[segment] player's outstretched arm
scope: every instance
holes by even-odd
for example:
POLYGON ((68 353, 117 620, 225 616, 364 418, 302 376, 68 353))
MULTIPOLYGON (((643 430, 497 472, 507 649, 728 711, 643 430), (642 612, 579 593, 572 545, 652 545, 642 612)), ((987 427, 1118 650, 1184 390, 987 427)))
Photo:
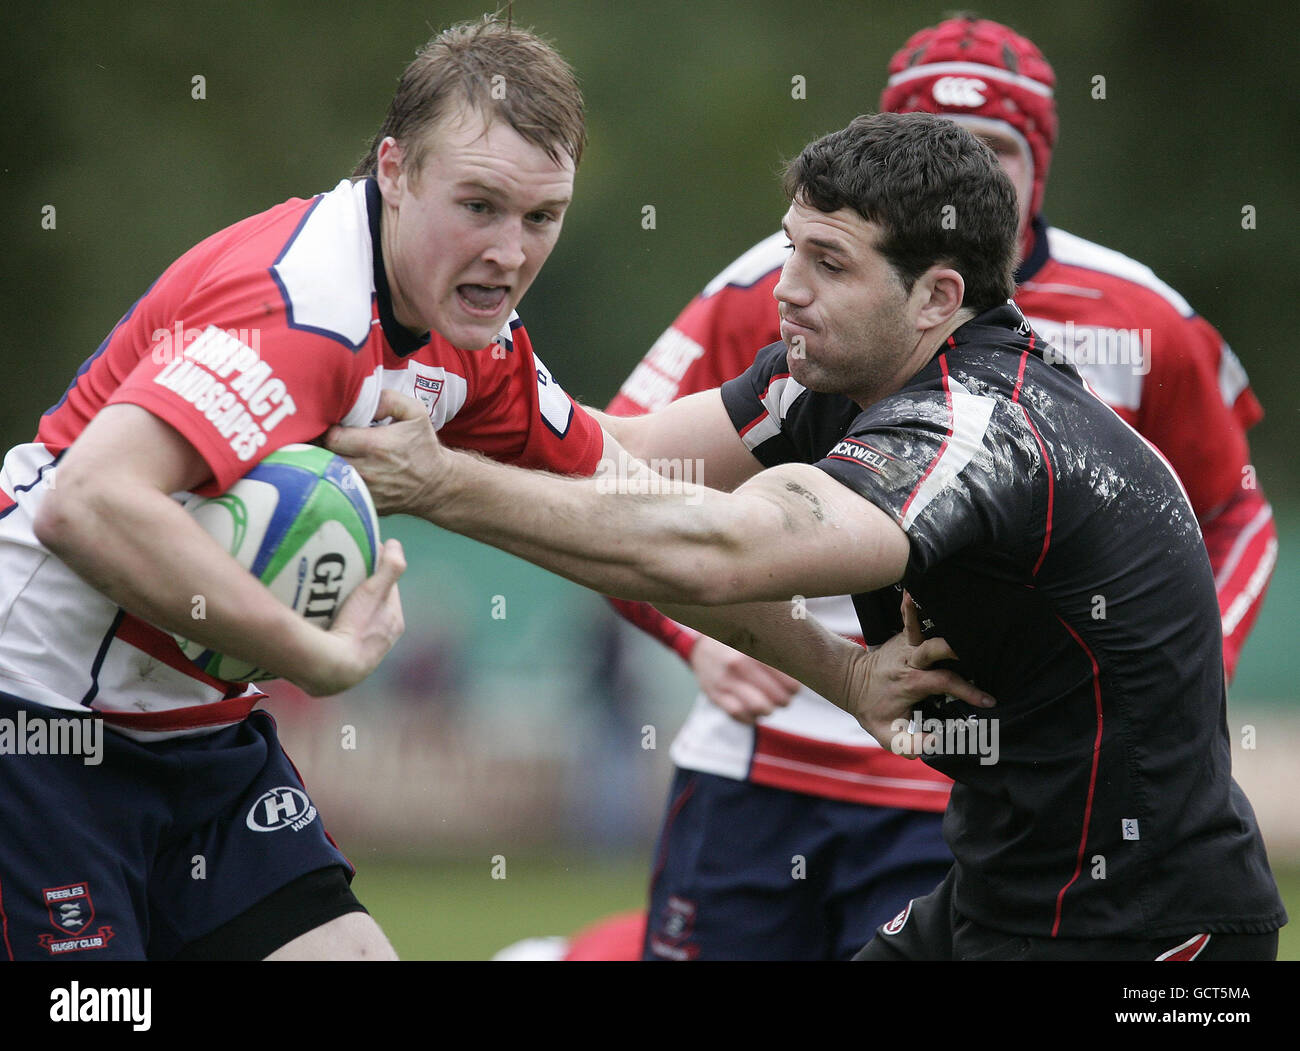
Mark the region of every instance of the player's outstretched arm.
POLYGON ((759 473, 733 493, 659 479, 608 439, 606 461, 617 460, 629 474, 578 480, 518 469, 441 447, 418 401, 385 391, 378 411, 399 420, 383 430, 401 428, 419 448, 414 456, 390 460, 385 453, 392 443, 366 429, 330 429, 327 446, 353 461, 374 494, 400 494, 405 510, 452 530, 497 546, 593 589, 620 597, 714 605, 765 599, 788 601, 792 595, 835 595, 876 589, 900 580, 910 551, 906 536, 888 515, 820 470, 804 464, 789 464, 759 473))
POLYGON ((38 540, 100 592, 141 619, 283 676, 315 695, 340 692, 367 676, 400 635, 403 627, 396 583, 405 567, 400 545, 391 540, 384 548, 377 571, 341 607, 333 630, 325 632, 293 613, 203 531, 169 494, 192 489, 210 477, 210 470, 194 448, 177 431, 147 411, 134 405, 111 405, 100 412, 60 461, 53 489, 44 500, 34 526, 38 540), (196 595, 204 597, 205 619, 191 617, 196 595))
MULTIPOLYGON (((706 485, 728 491, 758 472, 762 466, 743 444, 730 421, 717 390, 709 390, 681 400, 656 413, 630 419, 593 414, 603 420, 611 420, 624 445, 607 431, 604 453, 598 471, 611 485, 633 481, 644 473, 646 459, 656 468, 657 477, 706 485)), ((417 401, 386 389, 382 394, 374 418, 392 421, 385 427, 333 427, 327 432, 324 445, 332 451, 348 458, 365 479, 379 515, 402 513, 428 517, 422 509, 429 503, 431 483, 440 463, 441 448, 426 410, 417 401)))

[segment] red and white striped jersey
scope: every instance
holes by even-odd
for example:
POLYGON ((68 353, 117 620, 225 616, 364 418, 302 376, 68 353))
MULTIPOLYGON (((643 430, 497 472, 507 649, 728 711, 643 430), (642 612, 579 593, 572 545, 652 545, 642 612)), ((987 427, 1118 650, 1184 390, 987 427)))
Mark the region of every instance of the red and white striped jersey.
POLYGON ((44 414, 34 441, 11 449, 0 471, 0 690, 49 707, 97 710, 112 726, 143 740, 204 732, 242 720, 263 694, 254 687, 209 677, 185 658, 171 636, 125 612, 89 586, 41 545, 31 529, 42 500, 54 483, 58 459, 102 407, 120 402, 141 406, 173 427, 195 447, 213 471, 198 493, 219 494, 271 452, 289 443, 314 441, 332 424, 370 425, 382 389, 395 389, 423 401, 443 441, 511 463, 569 474, 592 474, 604 446, 600 427, 569 399, 535 356, 521 321, 513 315, 490 348, 465 352, 436 334, 417 338, 394 320, 379 245, 379 200, 374 181, 345 182, 309 200, 293 199, 217 233, 184 254, 140 298, 82 367, 59 402, 44 414))
MULTIPOLYGON (((1075 364, 1097 394, 1162 452, 1180 477, 1199 520, 1216 579, 1223 626, 1225 667, 1230 675, 1255 618, 1276 561, 1277 543, 1271 508, 1255 483, 1245 432, 1264 415, 1239 361, 1219 334, 1149 268, 1121 254, 1045 224, 1035 221, 1033 248, 1017 275, 1016 304, 1059 355, 1075 364)), ((847 714, 805 689, 789 705, 751 727, 734 721, 701 694, 672 747, 677 766, 836 799, 941 811, 947 800, 947 782, 927 767, 887 753, 847 714)), ((611 414, 634 415, 662 408, 676 398, 715 387, 748 369, 759 349, 781 339, 774 292, 787 252, 787 238, 779 232, 754 246, 714 278, 648 351, 609 406, 611 414)), ((860 633, 851 602, 847 598, 817 600, 808 607, 830 629, 851 637, 860 633)), ((676 637, 670 624, 656 623, 655 616, 637 616, 638 624, 667 641, 676 637)))

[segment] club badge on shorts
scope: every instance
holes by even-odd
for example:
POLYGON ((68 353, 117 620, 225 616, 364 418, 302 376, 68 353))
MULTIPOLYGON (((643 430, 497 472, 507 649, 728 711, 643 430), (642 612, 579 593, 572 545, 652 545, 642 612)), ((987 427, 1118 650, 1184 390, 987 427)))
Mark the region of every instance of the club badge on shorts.
POLYGON ((106 925, 93 932, 88 932, 96 914, 87 883, 82 882, 53 888, 45 888, 42 892, 51 924, 59 933, 55 935, 45 933, 38 936, 38 943, 54 957, 68 953, 104 948, 113 936, 112 928, 106 925))

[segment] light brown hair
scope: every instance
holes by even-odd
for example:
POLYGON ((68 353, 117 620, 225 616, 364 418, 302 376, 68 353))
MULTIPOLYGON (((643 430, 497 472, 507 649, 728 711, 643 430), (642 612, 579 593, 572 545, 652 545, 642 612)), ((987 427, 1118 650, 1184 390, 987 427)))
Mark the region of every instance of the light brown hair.
POLYGON ((430 129, 459 103, 468 104, 488 118, 502 119, 524 139, 543 149, 554 162, 567 155, 577 168, 586 143, 584 104, 574 72, 552 46, 529 30, 511 27, 486 14, 481 20, 456 24, 438 34, 419 50, 416 58, 404 71, 386 117, 367 155, 357 164, 353 177, 375 175, 379 144, 389 135, 408 151, 407 167, 417 177, 424 161, 430 129))

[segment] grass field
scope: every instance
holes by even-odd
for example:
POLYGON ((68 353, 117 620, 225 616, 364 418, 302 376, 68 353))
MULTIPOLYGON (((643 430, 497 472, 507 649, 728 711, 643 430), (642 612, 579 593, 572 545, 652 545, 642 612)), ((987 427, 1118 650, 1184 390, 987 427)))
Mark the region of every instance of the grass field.
MULTIPOLYGON (((536 857, 507 858, 504 878, 492 878, 493 862, 488 856, 475 863, 441 860, 424 862, 353 859, 359 869, 353 888, 379 922, 404 960, 487 960, 500 948, 526 937, 572 933, 597 918, 644 904, 649 859, 633 856, 598 861, 536 857)), ((1274 869, 1291 916, 1300 918, 1300 866, 1274 869)), ((1300 960, 1300 925, 1293 923, 1281 932, 1279 960, 1300 960)))

